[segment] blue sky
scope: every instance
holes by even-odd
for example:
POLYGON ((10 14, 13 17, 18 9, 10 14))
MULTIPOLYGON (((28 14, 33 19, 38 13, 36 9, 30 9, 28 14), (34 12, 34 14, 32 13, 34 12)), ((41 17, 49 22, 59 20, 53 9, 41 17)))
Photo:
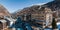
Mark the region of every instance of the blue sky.
POLYGON ((52 1, 53 0, 0 0, 0 4, 1 4, 5 7, 6 7, 7 10, 11 13, 12 13, 20 9, 24 9, 23 8, 31 6, 31 5, 42 4, 52 1))

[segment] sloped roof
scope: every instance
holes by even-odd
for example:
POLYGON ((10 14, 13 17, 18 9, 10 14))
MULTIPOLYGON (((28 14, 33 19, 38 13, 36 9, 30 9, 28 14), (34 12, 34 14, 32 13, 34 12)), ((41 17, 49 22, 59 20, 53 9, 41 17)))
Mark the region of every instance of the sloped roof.
POLYGON ((0 20, 0 22, 4 23, 8 21, 5 20, 0 20))

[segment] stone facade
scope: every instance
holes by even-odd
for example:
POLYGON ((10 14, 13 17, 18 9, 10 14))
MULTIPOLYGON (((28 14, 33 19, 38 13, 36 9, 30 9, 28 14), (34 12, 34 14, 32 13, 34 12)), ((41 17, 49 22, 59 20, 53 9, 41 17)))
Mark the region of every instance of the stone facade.
MULTIPOLYGON (((22 13, 22 19, 26 21, 28 20, 35 19, 38 21, 39 20, 43 20, 45 22, 38 22, 36 23, 43 24, 45 25, 43 26, 50 26, 52 22, 53 14, 53 13, 50 8, 46 8, 42 7, 44 9, 37 10, 33 12, 28 12, 25 14, 22 13), (24 15, 24 16, 23 17, 23 15, 24 15), (30 17, 27 17, 28 16, 30 17)), ((24 12, 26 12, 25 10, 24 12)))

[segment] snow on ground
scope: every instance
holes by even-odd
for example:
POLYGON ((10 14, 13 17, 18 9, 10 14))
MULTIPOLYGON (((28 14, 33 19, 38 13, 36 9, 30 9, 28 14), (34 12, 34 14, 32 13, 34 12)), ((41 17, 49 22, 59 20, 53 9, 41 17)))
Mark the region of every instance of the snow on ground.
POLYGON ((58 22, 57 25, 60 25, 60 22, 58 22))

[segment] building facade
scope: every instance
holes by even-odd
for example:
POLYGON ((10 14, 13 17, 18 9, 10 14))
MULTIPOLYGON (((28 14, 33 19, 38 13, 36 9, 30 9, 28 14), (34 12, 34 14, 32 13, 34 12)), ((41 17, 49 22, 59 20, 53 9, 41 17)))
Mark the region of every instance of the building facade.
POLYGON ((52 22, 53 14, 50 8, 44 8, 43 6, 40 10, 34 10, 34 12, 31 10, 29 12, 26 13, 26 11, 24 11, 25 13, 22 13, 22 18, 23 20, 27 21, 27 20, 31 20, 34 19, 38 21, 40 20, 40 21, 44 21, 44 22, 36 22, 40 24, 44 24, 43 26, 50 26, 52 22), (43 8, 43 9, 42 8, 43 8), (26 14, 25 14, 26 13, 26 14))

